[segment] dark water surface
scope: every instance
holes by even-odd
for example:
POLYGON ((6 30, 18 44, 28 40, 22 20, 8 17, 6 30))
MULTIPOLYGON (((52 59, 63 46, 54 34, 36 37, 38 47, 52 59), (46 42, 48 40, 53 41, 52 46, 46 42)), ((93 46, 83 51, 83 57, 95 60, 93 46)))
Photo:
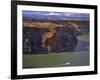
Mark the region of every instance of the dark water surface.
POLYGON ((78 43, 75 49, 75 51, 89 51, 89 34, 86 35, 78 36, 78 43))

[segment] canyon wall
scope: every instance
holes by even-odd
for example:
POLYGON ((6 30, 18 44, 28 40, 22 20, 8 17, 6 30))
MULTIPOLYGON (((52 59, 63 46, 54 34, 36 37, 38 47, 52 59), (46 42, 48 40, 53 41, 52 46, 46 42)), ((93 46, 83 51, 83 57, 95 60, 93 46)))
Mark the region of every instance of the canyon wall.
POLYGON ((67 26, 60 27, 58 26, 54 29, 42 28, 36 27, 32 27, 27 26, 23 27, 23 52, 26 53, 30 53, 28 52, 36 54, 41 53, 57 52, 63 51, 66 50, 74 49, 77 44, 77 40, 75 32, 75 28, 67 26))

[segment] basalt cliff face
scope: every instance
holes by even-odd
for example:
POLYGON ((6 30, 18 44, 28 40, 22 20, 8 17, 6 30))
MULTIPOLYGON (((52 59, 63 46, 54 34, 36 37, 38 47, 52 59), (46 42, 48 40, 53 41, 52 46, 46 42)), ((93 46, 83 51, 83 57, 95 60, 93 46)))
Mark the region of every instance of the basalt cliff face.
MULTIPOLYGON (((66 50, 73 49, 76 47, 77 43, 77 39, 75 33, 75 29, 71 27, 67 26, 59 25, 54 25, 53 23, 53 26, 57 26, 53 29, 52 28, 50 29, 46 28, 42 28, 38 27, 36 26, 38 25, 34 25, 37 27, 33 27, 30 25, 30 26, 25 24, 23 28, 23 49, 24 53, 30 52, 33 53, 42 53, 57 52, 66 50)), ((47 25, 46 23, 45 25, 47 25)), ((42 24, 41 26, 43 26, 42 24)))

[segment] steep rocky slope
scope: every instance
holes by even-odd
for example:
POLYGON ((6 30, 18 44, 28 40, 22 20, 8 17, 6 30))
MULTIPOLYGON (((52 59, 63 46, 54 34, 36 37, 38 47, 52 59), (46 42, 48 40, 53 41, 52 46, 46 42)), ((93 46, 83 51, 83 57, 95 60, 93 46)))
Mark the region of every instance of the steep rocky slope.
POLYGON ((35 25, 37 24, 34 24, 36 27, 33 27, 33 24, 28 24, 24 24, 23 31, 23 49, 24 53, 30 52, 33 53, 44 53, 53 52, 57 52, 71 49, 75 48, 75 47, 77 44, 77 39, 75 33, 75 28, 72 27, 67 24, 66 25, 62 25, 50 23, 38 23, 40 24, 35 25), (48 25, 47 27, 43 27, 47 25, 48 25), (38 27, 39 26, 44 26, 42 27, 38 27))

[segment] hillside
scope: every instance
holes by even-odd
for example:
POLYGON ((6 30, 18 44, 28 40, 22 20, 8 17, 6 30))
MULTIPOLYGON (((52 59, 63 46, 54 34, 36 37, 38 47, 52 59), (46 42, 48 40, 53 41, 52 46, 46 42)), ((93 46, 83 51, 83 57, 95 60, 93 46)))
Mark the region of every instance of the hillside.
POLYGON ((24 21, 23 26, 24 27, 23 30, 23 45, 24 43, 23 48, 24 52, 40 53, 58 52, 60 51, 72 49, 77 45, 77 41, 76 34, 75 35, 76 29, 71 25, 69 24, 71 23, 66 22, 68 23, 56 23, 52 21, 51 23, 51 21, 47 22, 43 22, 39 21, 41 22, 37 21, 39 22, 35 21, 36 22, 32 21, 24 21))

